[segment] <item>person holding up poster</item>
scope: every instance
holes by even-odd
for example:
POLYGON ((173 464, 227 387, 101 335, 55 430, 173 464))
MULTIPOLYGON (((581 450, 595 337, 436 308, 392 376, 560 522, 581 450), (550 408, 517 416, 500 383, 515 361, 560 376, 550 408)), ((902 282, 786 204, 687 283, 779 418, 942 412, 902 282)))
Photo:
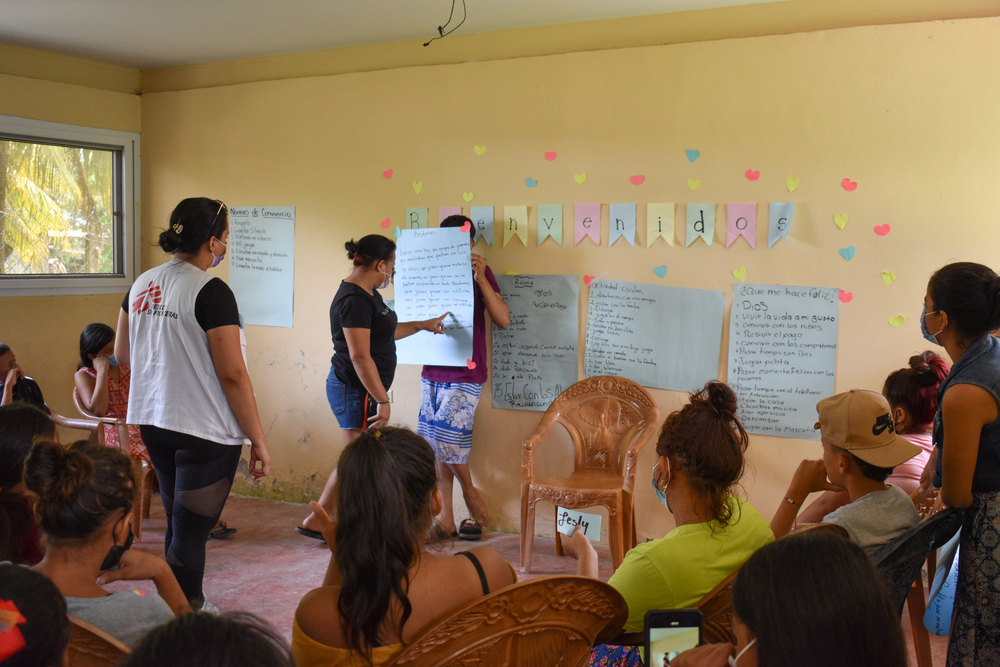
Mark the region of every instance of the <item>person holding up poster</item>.
MULTIPOLYGON (((466 367, 424 366, 421 378, 421 404, 417 430, 433 447, 437 459, 438 487, 442 494, 442 509, 432 528, 432 537, 438 539, 457 536, 471 540, 479 540, 488 517, 485 503, 472 482, 468 461, 472 443, 473 420, 483 384, 488 378, 485 335, 485 312, 489 313, 491 320, 500 328, 508 327, 510 311, 500 294, 500 289, 491 270, 482 256, 472 253, 472 266, 474 281, 473 357, 466 367), (458 477, 465 501, 472 517, 463 521, 457 532, 453 511, 453 480, 458 477)), ((461 215, 451 215, 441 222, 440 227, 461 227, 468 223, 471 243, 475 244, 475 231, 469 218, 461 215)))
MULTIPOLYGON (((394 274, 396 244, 392 240, 380 235, 375 234, 345 243, 348 258, 353 262, 352 272, 341 283, 330 307, 331 332, 335 353, 331 360, 332 367, 327 380, 327 398, 341 428, 345 446, 359 436, 365 428, 378 428, 387 424, 390 417, 389 389, 393 381, 396 365, 395 341, 423 330, 438 334, 444 333, 443 321, 448 313, 432 319, 399 323, 394 311, 386 305, 378 290, 388 287, 394 274)), ((320 520, 313 512, 294 530, 300 534, 314 539, 323 540, 320 520)), ((319 498, 319 503, 329 515, 333 510, 337 474, 334 468, 319 498)))

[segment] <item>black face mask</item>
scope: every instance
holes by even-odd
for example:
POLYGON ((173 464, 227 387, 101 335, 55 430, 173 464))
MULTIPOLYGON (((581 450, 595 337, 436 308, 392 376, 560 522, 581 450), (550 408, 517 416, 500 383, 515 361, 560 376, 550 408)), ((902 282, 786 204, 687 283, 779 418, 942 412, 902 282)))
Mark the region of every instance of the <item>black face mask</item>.
POLYGON ((119 563, 125 552, 129 550, 133 543, 134 539, 134 534, 130 525, 129 532, 127 537, 123 546, 113 545, 101 565, 100 570, 104 571, 112 569, 119 563))

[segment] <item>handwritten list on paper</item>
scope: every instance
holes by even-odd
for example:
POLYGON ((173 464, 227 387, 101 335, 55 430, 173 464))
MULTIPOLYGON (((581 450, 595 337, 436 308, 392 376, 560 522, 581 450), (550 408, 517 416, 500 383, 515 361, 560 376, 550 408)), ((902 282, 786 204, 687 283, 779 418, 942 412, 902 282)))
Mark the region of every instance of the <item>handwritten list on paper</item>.
POLYGON ((510 325, 505 329, 493 328, 492 345, 492 367, 493 407, 502 409, 546 410, 552 401, 578 380, 579 294, 579 277, 559 275, 502 275, 496 277, 503 298, 510 310, 510 325))
POLYGON ((228 248, 229 273, 227 282, 235 295, 244 324, 285 327, 293 327, 295 207, 234 207, 229 209, 230 229, 228 248))
POLYGON ((839 303, 837 289, 826 288, 735 284, 731 309, 728 370, 729 383, 738 397, 738 415, 747 431, 756 434, 818 440, 821 433, 813 428, 817 418, 816 402, 834 393, 839 303))
POLYGON ((439 317, 446 312, 451 313, 444 321, 445 330, 444 335, 423 331, 396 341, 397 363, 406 364, 452 366, 465 366, 472 357, 472 339, 474 316, 473 279, 469 233, 458 228, 403 229, 397 245, 394 283, 395 299, 394 306, 399 322, 418 321, 439 317))
POLYGON ((593 279, 590 289, 584 369, 586 376, 617 375, 630 379, 644 386, 680 391, 694 391, 718 377, 724 312, 724 296, 718 291, 593 279))

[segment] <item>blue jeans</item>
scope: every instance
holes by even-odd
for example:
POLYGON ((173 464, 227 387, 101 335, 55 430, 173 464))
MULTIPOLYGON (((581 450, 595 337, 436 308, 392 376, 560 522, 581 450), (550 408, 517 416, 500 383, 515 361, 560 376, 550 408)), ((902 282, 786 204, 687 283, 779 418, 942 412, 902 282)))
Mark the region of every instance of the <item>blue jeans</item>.
POLYGON ((327 398, 341 428, 345 430, 357 430, 366 428, 364 421, 364 409, 367 393, 365 389, 343 384, 336 375, 332 367, 326 383, 327 398))

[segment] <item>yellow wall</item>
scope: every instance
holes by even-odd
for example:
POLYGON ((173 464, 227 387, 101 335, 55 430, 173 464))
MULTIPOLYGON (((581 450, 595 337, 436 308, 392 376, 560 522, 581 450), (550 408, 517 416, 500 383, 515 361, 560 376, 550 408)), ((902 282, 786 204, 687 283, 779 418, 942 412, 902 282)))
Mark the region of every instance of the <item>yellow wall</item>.
MULTIPOLYGON (((608 279, 658 283, 651 268, 667 263, 669 285, 720 289, 731 296, 732 268, 746 266, 748 282, 835 286, 854 292, 854 301, 841 307, 837 389, 879 388, 886 374, 925 347, 917 322, 926 281, 933 269, 955 258, 997 265, 995 251, 1000 234, 991 214, 997 209, 1000 132, 993 116, 1000 105, 1000 19, 988 18, 872 27, 323 76, 146 94, 142 97, 144 236, 152 240, 179 199, 199 194, 222 199, 231 205, 296 206, 295 327, 248 328, 250 371, 275 464, 272 476, 255 488, 240 481, 239 490, 298 500, 317 494, 340 449, 340 434, 323 392, 331 351, 327 312, 338 283, 349 271, 343 241, 375 232, 386 215, 398 222, 408 206, 456 206, 463 192, 475 192, 474 205, 529 205, 533 222, 538 204, 562 203, 569 222, 574 202, 637 202, 642 238, 645 202, 718 202, 721 223, 726 202, 757 201, 765 230, 767 201, 799 201, 789 242, 767 251, 764 230, 754 252, 741 242, 726 251, 721 230, 715 247, 608 247, 572 246, 572 223, 567 222, 564 245, 529 246, 479 247, 496 272, 602 274, 608 279), (836 249, 856 245, 854 261, 844 262, 836 249), (832 223, 838 212, 851 216, 843 232, 832 223), (844 176, 861 184, 852 194, 840 188, 844 176), (893 232, 880 239, 871 228, 889 222, 893 232), (786 175, 802 179, 792 196, 785 187, 786 175), (896 313, 908 319, 898 331, 886 323, 896 313), (742 177, 747 167, 762 171, 756 184, 742 177), (702 151, 694 165, 683 157, 688 147, 702 151), (884 286, 881 271, 896 271, 898 281, 884 286), (641 187, 628 183, 633 173, 647 176, 641 187), (703 181, 697 193, 687 189, 689 177, 703 181), (548 149, 560 152, 552 164, 541 157, 548 149), (486 144, 485 156, 474 155, 473 144, 486 144), (534 190, 524 186, 527 175, 540 181, 534 190), (582 171, 589 175, 583 186, 571 178, 582 171), (409 185, 417 179, 425 185, 418 196, 409 185), (390 181, 380 175, 388 167, 396 172, 390 181)), ((478 410, 472 469, 478 484, 486 491, 495 526, 516 531, 519 511, 520 443, 537 423, 541 413, 493 410, 487 397, 478 410)), ((752 502, 769 518, 801 457, 819 455, 816 443, 752 436, 752 472, 743 483, 752 502)), ((660 535, 673 525, 647 487, 653 447, 640 455, 637 506, 639 536, 660 535)), ((418 368, 401 367, 394 386, 393 419, 414 425, 419 401, 418 368)), ((683 403, 684 395, 654 389, 663 416, 683 403)), ((157 249, 145 249, 144 268, 164 259, 157 249)), ((551 533, 550 512, 540 514, 539 533, 551 533)), ((581 287, 581 321, 585 321, 586 289, 581 287)))

